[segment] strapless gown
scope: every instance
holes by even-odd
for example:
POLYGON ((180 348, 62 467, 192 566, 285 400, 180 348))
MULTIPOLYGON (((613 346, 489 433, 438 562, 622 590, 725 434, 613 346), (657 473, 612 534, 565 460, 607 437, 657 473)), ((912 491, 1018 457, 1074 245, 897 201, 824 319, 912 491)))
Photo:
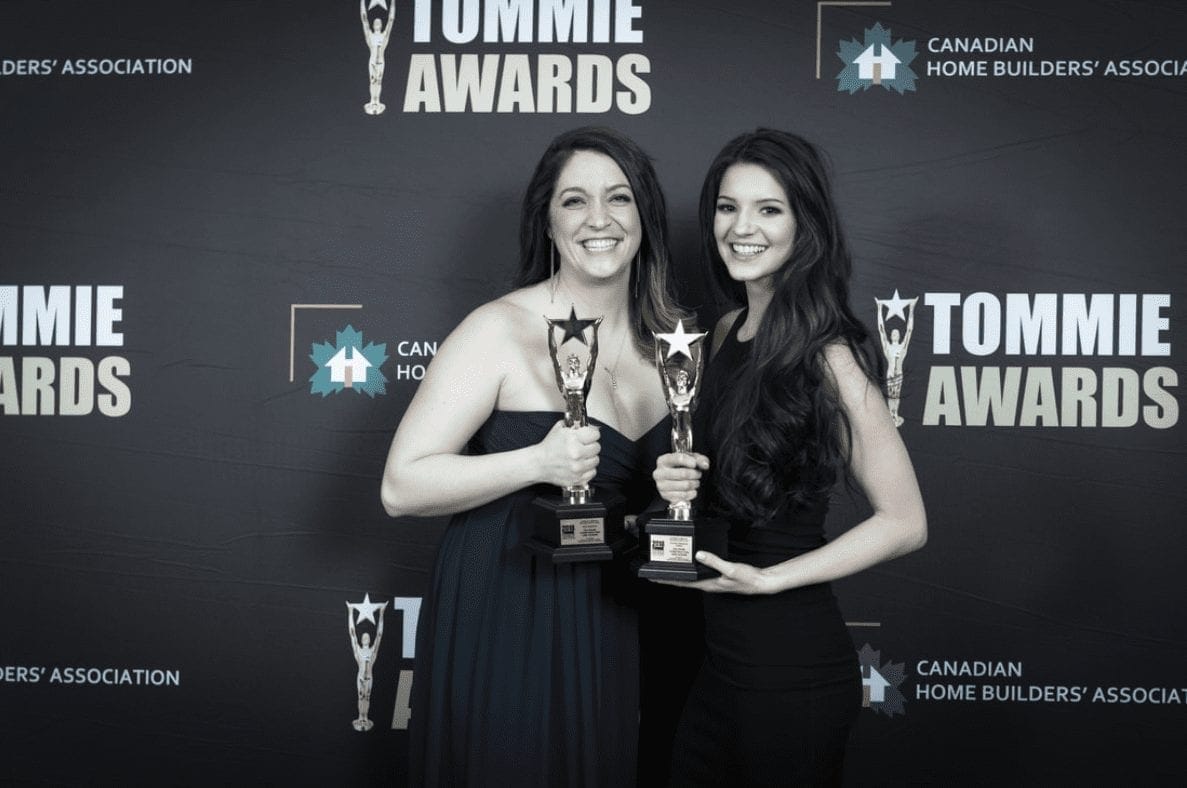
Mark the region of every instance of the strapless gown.
MULTIPOLYGON (((545 485, 520 490, 453 517, 444 533, 419 619, 410 727, 410 786, 622 786, 635 782, 639 712, 639 657, 637 614, 630 600, 637 590, 622 561, 557 564, 529 552, 522 544, 533 531, 533 497, 557 491, 545 485)), ((668 443, 669 423, 666 418, 635 442, 601 423, 601 454, 594 490, 616 491, 627 497, 627 512, 639 512, 655 495, 651 472, 668 443)), ((538 443, 560 417, 559 413, 495 411, 470 442, 471 453, 498 453, 538 443)))

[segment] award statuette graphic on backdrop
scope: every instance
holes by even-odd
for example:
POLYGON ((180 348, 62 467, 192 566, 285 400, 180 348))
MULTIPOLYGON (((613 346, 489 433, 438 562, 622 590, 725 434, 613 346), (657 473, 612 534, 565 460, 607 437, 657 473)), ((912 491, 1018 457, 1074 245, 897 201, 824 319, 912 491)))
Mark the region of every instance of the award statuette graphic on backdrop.
POLYGON ((877 311, 877 325, 882 351, 887 362, 886 382, 887 403, 897 428, 905 422, 899 413, 903 379, 903 365, 913 330, 915 307, 919 297, 904 299, 900 297, 897 288, 891 299, 875 299, 877 311), (905 333, 896 327, 891 329, 888 337, 886 323, 891 318, 906 320, 905 333))
MULTIPOLYGON (((587 484, 564 486, 561 496, 540 495, 532 501, 537 513, 534 535, 528 540, 528 547, 551 557, 554 562, 599 561, 611 559, 616 549, 621 550, 625 545, 623 522, 625 499, 617 494, 603 494, 595 499, 592 488, 587 484)), ((567 319, 547 319, 549 352, 558 388, 564 399, 564 419, 566 428, 576 429, 587 425, 586 401, 592 385, 598 353, 598 329, 603 318, 579 319, 572 304, 567 319), (583 359, 579 352, 578 343, 588 348, 588 357, 583 359), (563 335, 558 344, 556 330, 563 329, 563 335)))
POLYGON ((364 111, 370 115, 378 115, 384 112, 386 107, 380 100, 385 64, 385 52, 389 42, 395 15, 395 0, 370 0, 370 6, 365 5, 365 0, 360 0, 359 6, 365 42, 369 50, 369 63, 370 99, 364 106, 364 111), (381 17, 377 16, 373 19, 368 19, 368 10, 377 5, 385 9, 387 13, 386 25, 381 17))
MULTIPOLYGON (((694 520, 690 502, 683 501, 669 504, 667 517, 649 517, 644 526, 649 560, 638 569, 638 576, 651 579, 690 581, 717 576, 716 571, 694 561, 696 550, 704 548, 724 557, 726 552, 724 523, 715 519, 694 520)), ((692 418, 704 363, 704 333, 686 333, 681 319, 672 333, 655 333, 656 365, 672 418, 672 452, 689 453, 693 448, 692 418)))
POLYGON ((346 603, 348 610, 348 630, 351 642, 352 652, 357 665, 356 683, 358 716, 351 724, 354 729, 361 732, 371 730, 374 724, 368 717, 373 680, 373 669, 383 634, 383 615, 388 602, 372 603, 367 593, 362 603, 346 603), (375 636, 372 642, 370 632, 365 631, 359 636, 355 625, 368 622, 375 626, 375 636))

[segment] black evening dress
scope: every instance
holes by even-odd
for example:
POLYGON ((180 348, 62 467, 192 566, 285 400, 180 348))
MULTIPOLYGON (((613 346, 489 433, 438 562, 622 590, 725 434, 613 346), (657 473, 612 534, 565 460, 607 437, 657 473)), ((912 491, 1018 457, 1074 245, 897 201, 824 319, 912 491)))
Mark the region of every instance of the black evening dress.
MULTIPOLYGON (((861 707, 861 677, 856 652, 829 584, 816 584, 768 596, 715 593, 703 594, 706 655, 679 724, 672 762, 672 785, 789 786, 839 784, 847 735, 861 707)), ((827 496, 806 506, 785 505, 768 522, 756 523, 729 516, 714 493, 713 466, 701 486, 700 508, 710 516, 721 516, 729 521, 729 559, 765 568, 823 545, 827 496)), ((708 366, 694 428, 697 440, 711 460, 715 454, 712 421, 726 387, 734 384, 751 347, 736 336, 746 316, 741 312, 708 366)))
MULTIPOLYGON (((553 564, 547 557, 537 557, 523 546, 533 527, 532 498, 541 493, 556 494, 556 489, 543 485, 518 491, 453 517, 443 536, 419 618, 410 723, 410 786, 623 786, 635 782, 639 709, 639 653, 636 611, 630 599, 635 586, 622 561, 553 564)), ((669 440, 669 422, 666 418, 635 442, 601 424, 601 454, 593 488, 625 494, 628 512, 639 512, 655 495, 650 473, 669 440)), ((538 443, 562 414, 544 411, 495 411, 470 442, 471 453, 498 453, 538 443)))

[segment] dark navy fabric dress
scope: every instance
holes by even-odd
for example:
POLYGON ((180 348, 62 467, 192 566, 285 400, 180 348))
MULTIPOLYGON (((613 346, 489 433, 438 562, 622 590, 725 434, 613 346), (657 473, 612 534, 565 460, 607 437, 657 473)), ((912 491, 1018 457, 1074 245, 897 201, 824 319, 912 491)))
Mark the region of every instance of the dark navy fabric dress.
MULTIPOLYGON (((444 534, 419 619, 410 729, 410 786, 623 786, 635 782, 639 709, 639 650, 636 612, 630 600, 636 586, 622 561, 558 564, 530 553, 523 545, 533 528, 532 498, 556 490, 541 485, 513 493, 453 517, 444 534)), ((627 496, 627 512, 638 512, 655 496, 651 474, 657 455, 666 449, 670 427, 666 418, 635 442, 601 424, 601 458, 593 484, 596 490, 613 490, 627 496)), ((498 453, 538 443, 561 416, 557 413, 495 411, 470 442, 472 453, 498 453)))
MULTIPOLYGON (((703 594, 706 655, 681 719, 672 761, 673 785, 834 785, 840 782, 840 769, 849 730, 861 706, 861 678, 856 653, 829 584, 817 584, 773 595, 703 594)), ((712 465, 698 500, 706 516, 721 516, 729 521, 729 559, 765 568, 825 544, 823 528, 829 502, 824 498, 802 507, 786 505, 764 524, 731 518, 716 498, 712 465)), ((750 343, 739 342, 736 335, 746 315, 740 314, 708 367, 694 428, 698 444, 711 459, 716 455, 711 424, 726 386, 733 385, 749 354, 750 343)))

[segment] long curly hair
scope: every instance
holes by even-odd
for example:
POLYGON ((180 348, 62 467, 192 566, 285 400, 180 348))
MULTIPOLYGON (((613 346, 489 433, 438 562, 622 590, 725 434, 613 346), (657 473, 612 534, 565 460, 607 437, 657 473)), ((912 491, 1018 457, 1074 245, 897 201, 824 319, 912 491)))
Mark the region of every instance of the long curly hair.
POLYGON ((553 140, 542 156, 525 191, 520 218, 520 267, 514 283, 518 288, 549 279, 552 240, 549 236, 549 206, 560 172, 576 151, 593 151, 610 157, 626 176, 638 210, 643 230, 641 244, 631 271, 631 293, 629 313, 634 345, 641 356, 650 357, 653 352, 653 332, 669 332, 678 320, 687 316, 677 304, 672 281, 666 202, 650 158, 633 140, 611 128, 587 126, 562 133, 553 140))
POLYGON ((855 317, 848 303, 848 283, 852 265, 836 212, 825 163, 819 149, 801 137, 779 130, 759 129, 731 140, 711 163, 700 197, 701 258, 718 300, 735 306, 747 303, 743 284, 732 280, 718 250, 714 227, 717 198, 724 174, 731 165, 746 163, 761 166, 782 186, 797 225, 790 258, 775 275, 772 299, 760 322, 746 364, 724 392, 712 421, 718 500, 727 512, 759 523, 770 519, 782 506, 808 506, 825 496, 840 478, 848 479, 851 427, 827 373, 824 349, 831 343, 845 343, 869 378, 877 379, 880 363, 870 350, 869 333, 855 317))

